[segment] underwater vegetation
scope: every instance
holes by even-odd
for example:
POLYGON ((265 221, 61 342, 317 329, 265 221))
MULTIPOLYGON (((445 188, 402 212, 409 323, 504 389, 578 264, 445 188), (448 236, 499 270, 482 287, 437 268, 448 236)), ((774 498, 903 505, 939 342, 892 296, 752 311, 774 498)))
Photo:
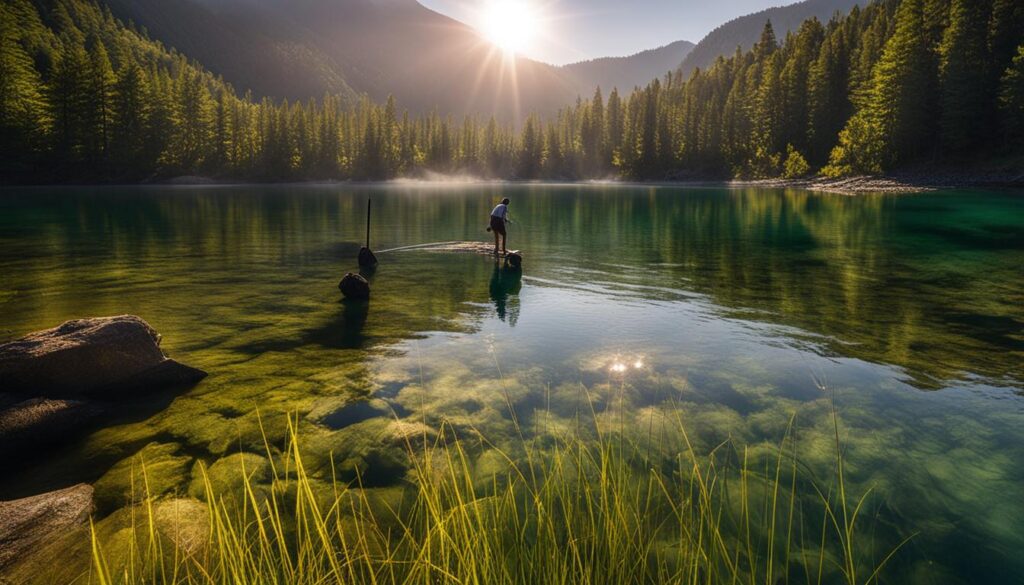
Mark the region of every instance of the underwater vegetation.
POLYGON ((728 441, 699 456, 689 441, 682 408, 664 412, 646 428, 621 423, 613 405, 607 417, 600 416, 602 397, 586 392, 591 414, 576 421, 540 421, 549 431, 504 447, 447 421, 435 428, 393 418, 390 424, 410 466, 400 486, 382 490, 364 488, 358 471, 353 480, 323 479, 302 439, 299 417, 288 417, 288 441, 278 449, 268 441, 263 454, 241 453, 222 459, 209 468, 199 463, 187 494, 157 498, 150 466, 143 460, 130 471, 133 504, 52 545, 64 551, 62 564, 32 563, 21 567, 50 582, 70 582, 85 575, 93 583, 713 583, 877 583, 889 562, 913 534, 891 543, 876 532, 871 489, 855 495, 847 490, 838 415, 833 411, 833 464, 828 477, 812 477, 800 464, 792 419, 779 443, 769 450, 750 449, 728 441), (643 437, 668 436, 678 440, 679 452, 657 448, 643 437))

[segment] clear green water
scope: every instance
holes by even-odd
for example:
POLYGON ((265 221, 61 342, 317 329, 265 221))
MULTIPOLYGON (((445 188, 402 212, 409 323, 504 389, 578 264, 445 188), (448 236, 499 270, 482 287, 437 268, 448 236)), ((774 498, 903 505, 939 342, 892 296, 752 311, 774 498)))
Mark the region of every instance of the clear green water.
MULTIPOLYGON (((435 424, 443 418, 498 441, 514 438, 507 400, 511 400, 526 432, 579 420, 582 387, 598 395, 611 384, 627 388, 629 423, 642 430, 673 395, 698 448, 708 451, 729 437, 755 454, 771 452, 795 413, 800 456, 810 473, 826 475, 831 461, 829 400, 836 399, 853 491, 875 490, 869 501, 870 532, 861 545, 883 551, 904 536, 919 533, 891 566, 891 582, 1017 583, 1024 579, 1024 328, 1024 193, 963 191, 915 195, 848 197, 776 190, 615 186, 393 185, 27 189, 0 191, 0 338, 9 339, 77 317, 129 313, 141 315, 163 334, 167 353, 212 374, 191 391, 138 410, 57 453, 16 463, 0 480, 0 498, 95 479, 151 442, 172 446, 180 461, 168 491, 187 491, 191 465, 243 449, 258 452, 257 408, 273 441, 283 436, 286 411, 304 415, 302 431, 322 475, 334 460, 369 467, 369 482, 381 490, 397 484, 402 464, 373 442, 384 420, 347 421, 319 416, 356 394, 386 398, 410 419, 435 424), (374 250, 433 242, 486 239, 486 217, 496 198, 512 197, 511 247, 525 251, 523 277, 500 272, 486 256, 407 250, 380 254, 369 306, 342 304, 336 282, 354 267, 367 195, 374 196, 374 250)), ((683 447, 661 442, 657 448, 671 454, 683 447)))

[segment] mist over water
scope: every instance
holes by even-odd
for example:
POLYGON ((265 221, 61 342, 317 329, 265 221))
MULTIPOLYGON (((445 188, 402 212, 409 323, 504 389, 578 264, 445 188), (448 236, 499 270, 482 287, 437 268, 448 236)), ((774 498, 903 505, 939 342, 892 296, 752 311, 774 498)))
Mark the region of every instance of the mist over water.
MULTIPOLYGON (((708 451, 730 439, 755 461, 770 458, 794 414, 798 455, 811 475, 824 477, 833 462, 831 404, 837 405, 851 488, 859 494, 873 488, 864 517, 873 526, 863 554, 879 556, 904 537, 918 533, 892 564, 893 582, 1016 582, 1024 573, 1018 552, 1023 544, 1024 504, 1017 495, 1024 475, 1024 212, 1019 193, 967 191, 850 197, 777 190, 588 185, 396 184, 378 185, 24 189, 0 191, 0 336, 7 340, 78 317, 131 313, 142 316, 164 336, 163 347, 174 358, 209 371, 210 377, 157 413, 145 413, 95 432, 55 455, 12 462, 0 483, 0 498, 103 478, 113 466, 144 449, 166 449, 182 460, 183 480, 170 491, 187 491, 193 461, 212 462, 241 449, 258 453, 257 407, 272 440, 284 434, 284 412, 300 412, 314 472, 327 477, 332 455, 340 466, 371 462, 367 484, 382 491, 400 485, 404 469, 389 448, 367 440, 396 422, 373 412, 336 408, 357 395, 388 401, 406 424, 450 424, 482 433, 497 444, 514 441, 513 417, 532 435, 589 422, 636 433, 636 440, 668 458, 685 448, 663 423, 669 411, 681 413, 696 451, 708 451), (524 273, 505 271, 487 256, 414 248, 381 253, 369 305, 342 304, 337 286, 364 239, 366 197, 373 198, 372 248, 384 250, 437 242, 492 241, 484 230, 491 207, 504 195, 512 199, 509 248, 524 250, 524 273)), ((104 513, 117 508, 117 499, 100 494, 104 513)))

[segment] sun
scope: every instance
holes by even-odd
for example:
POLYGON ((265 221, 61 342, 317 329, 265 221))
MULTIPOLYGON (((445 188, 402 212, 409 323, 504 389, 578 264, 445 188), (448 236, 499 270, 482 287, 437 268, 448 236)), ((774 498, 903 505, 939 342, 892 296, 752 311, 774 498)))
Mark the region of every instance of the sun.
POLYGON ((506 52, 511 53, 517 53, 529 47, 539 31, 539 19, 535 10, 528 2, 512 0, 492 0, 486 7, 483 14, 482 31, 489 40, 506 52))

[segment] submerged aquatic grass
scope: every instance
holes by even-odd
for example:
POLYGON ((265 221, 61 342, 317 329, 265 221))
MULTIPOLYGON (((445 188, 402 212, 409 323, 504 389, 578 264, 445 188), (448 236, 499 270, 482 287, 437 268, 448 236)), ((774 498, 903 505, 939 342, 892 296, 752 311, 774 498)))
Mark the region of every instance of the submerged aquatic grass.
POLYGON ((298 417, 290 418, 288 444, 276 457, 267 443, 273 473, 268 487, 256 484, 242 462, 238 493, 219 491, 204 468, 201 472, 208 524, 184 537, 178 528, 168 530, 151 497, 143 500, 117 555, 92 531, 92 572, 99 584, 130 583, 642 583, 875 583, 901 544, 877 559, 857 545, 868 492, 854 501, 845 484, 838 418, 834 418, 836 466, 825 483, 811 481, 799 463, 791 425, 770 459, 758 458, 728 441, 702 456, 695 455, 678 408, 673 421, 683 439, 679 452, 669 459, 651 458, 650 449, 618 432, 594 428, 522 438, 511 448, 501 449, 476 432, 463 437, 455 426, 443 422, 435 433, 411 433, 404 442, 411 464, 402 498, 382 501, 357 481, 325 483, 311 476, 304 464, 298 417), (490 473, 481 474, 478 453, 488 452, 490 473))

